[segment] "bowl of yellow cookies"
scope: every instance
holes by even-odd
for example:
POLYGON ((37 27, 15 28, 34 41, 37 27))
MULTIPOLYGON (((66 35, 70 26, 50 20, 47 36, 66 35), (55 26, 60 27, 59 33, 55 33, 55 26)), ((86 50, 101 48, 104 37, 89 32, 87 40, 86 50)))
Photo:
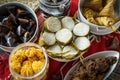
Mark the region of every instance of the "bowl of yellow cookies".
POLYGON ((46 76, 48 69, 49 65, 47 56, 43 48, 34 43, 23 43, 25 44, 21 44, 14 48, 14 49, 11 53, 9 59, 9 65, 10 71, 15 80, 19 79, 20 80, 33 80, 33 79, 35 80, 46 79, 47 76, 46 76))

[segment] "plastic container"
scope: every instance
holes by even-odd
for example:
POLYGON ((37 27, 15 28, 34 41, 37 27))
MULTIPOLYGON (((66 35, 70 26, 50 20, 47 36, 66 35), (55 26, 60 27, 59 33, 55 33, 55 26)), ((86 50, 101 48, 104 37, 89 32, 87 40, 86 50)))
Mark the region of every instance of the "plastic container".
POLYGON ((47 74, 49 67, 49 63, 47 55, 44 49, 45 48, 43 48, 38 45, 34 43, 25 43, 21 44, 14 48, 10 55, 9 60, 9 65, 10 71, 14 79, 15 80, 45 80, 47 78, 47 74), (12 69, 11 64, 11 59, 13 55, 14 55, 16 51, 24 47, 29 47, 30 46, 35 47, 39 49, 42 49, 44 55, 45 61, 44 65, 41 70, 37 73, 31 76, 23 76, 19 74, 15 71, 12 69))
MULTIPOLYGON (((86 20, 85 16, 84 18, 82 11, 83 11, 82 7, 83 9, 84 2, 89 1, 87 0, 80 0, 78 4, 78 19, 83 22, 84 22, 89 25, 90 25, 91 29, 91 31, 90 32, 97 35, 104 35, 109 34, 113 32, 115 32, 110 28, 105 27, 107 26, 100 26, 92 23, 86 20)), ((120 18, 120 4, 119 6, 120 0, 116 0, 116 2, 115 9, 119 16, 120 18)), ((113 25, 116 26, 114 27, 119 28, 120 26, 120 21, 119 21, 113 25)))
MULTIPOLYGON (((33 42, 38 39, 36 38, 38 37, 36 37, 38 33, 37 34, 38 30, 38 20, 36 15, 34 11, 32 10, 34 9, 32 9, 26 5, 18 2, 12 2, 8 3, 5 4, 1 5, 0 6, 0 13, 1 11, 0 15, 6 14, 6 10, 5 7, 8 6, 17 6, 28 11, 33 15, 33 19, 34 19, 36 23, 36 27, 35 31, 33 35, 28 41, 29 42, 33 42)), ((1 45, 0 44, 0 48, 3 50, 7 52, 11 52, 12 51, 14 47, 9 47, 1 45)))

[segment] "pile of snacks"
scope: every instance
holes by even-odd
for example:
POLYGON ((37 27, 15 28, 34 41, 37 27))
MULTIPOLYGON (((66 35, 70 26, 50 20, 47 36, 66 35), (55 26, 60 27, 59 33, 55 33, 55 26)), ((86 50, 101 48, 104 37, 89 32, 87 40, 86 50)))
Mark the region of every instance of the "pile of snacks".
POLYGON ((45 61, 44 55, 42 50, 34 47, 32 46, 28 46, 30 47, 24 47, 18 50, 12 55, 11 62, 11 66, 13 70, 20 74, 24 76, 30 76, 35 74, 41 70, 43 68, 45 61))
POLYGON ((71 76, 72 76, 70 80, 104 80, 104 78, 106 75, 106 73, 110 70, 111 64, 112 66, 115 62, 116 64, 117 58, 113 56, 108 56, 110 57, 103 57, 92 59, 90 59, 84 63, 84 65, 81 63, 80 62, 78 66, 77 64, 77 66, 73 72, 71 76))
POLYGON ((83 6, 84 10, 83 8, 83 14, 84 16, 88 21, 97 25, 103 26, 110 27, 114 30, 115 30, 114 26, 113 26, 116 22, 120 20, 120 18, 115 11, 115 8, 116 0, 89 0, 91 1, 86 1, 83 6))

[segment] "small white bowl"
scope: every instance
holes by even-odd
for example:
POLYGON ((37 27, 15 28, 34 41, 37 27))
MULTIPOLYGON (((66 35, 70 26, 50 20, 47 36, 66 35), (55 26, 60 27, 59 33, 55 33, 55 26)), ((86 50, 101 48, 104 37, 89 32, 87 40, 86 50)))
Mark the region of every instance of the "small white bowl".
MULTIPOLYGON (((113 56, 117 58, 117 59, 116 63, 111 66, 109 70, 106 74, 106 75, 103 80, 107 79, 113 71, 117 65, 119 58, 119 52, 115 51, 101 51, 103 52, 98 52, 93 54, 89 56, 84 59, 83 60, 83 61, 87 61, 88 59, 92 59, 96 58, 103 57, 113 56)), ((65 80, 70 80, 71 79, 71 75, 76 68, 79 63, 79 62, 75 64, 67 73, 64 79, 65 80)))
MULTIPOLYGON (((105 27, 107 26, 100 26, 92 23, 86 20, 85 16, 84 18, 82 11, 83 13, 83 9, 82 9, 85 2, 89 0, 80 0, 78 4, 78 19, 83 22, 84 22, 89 25, 90 25, 91 31, 90 32, 97 35, 104 35, 109 34, 113 32, 115 32, 110 28, 105 27)), ((117 3, 120 3, 120 0, 115 0, 117 1, 115 6, 116 9, 115 9, 117 12, 120 18, 120 11, 119 8, 120 10, 120 5, 118 4, 117 3)), ((117 30, 120 26, 120 21, 119 21, 112 26, 115 26, 117 30)))

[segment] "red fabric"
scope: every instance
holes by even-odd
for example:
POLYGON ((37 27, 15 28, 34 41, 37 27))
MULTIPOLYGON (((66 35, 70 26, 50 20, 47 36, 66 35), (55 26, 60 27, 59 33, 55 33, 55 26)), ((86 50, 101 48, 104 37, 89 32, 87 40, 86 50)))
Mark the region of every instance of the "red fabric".
POLYGON ((79 0, 71 0, 70 7, 70 16, 73 16, 74 14, 78 9, 78 4, 79 0))
POLYGON ((6 53, 4 52, 0 54, 0 80, 9 80, 10 76, 10 73, 8 63, 8 59, 9 55, 6 53))

